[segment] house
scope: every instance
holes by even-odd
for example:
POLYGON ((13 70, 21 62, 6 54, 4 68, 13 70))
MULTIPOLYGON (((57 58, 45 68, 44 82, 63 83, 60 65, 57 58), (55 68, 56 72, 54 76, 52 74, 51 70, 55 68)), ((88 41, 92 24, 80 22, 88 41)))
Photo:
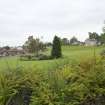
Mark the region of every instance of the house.
POLYGON ((84 43, 78 40, 76 37, 72 37, 70 40, 70 45, 84 45, 84 43))
POLYGON ((16 47, 17 50, 23 50, 23 47, 21 46, 16 47))
POLYGON ((75 41, 70 45, 84 45, 84 43, 80 41, 75 41))
POLYGON ((75 41, 71 44, 74 45, 79 45, 79 41, 75 41))
POLYGON ((86 39, 85 41, 85 45, 88 46, 94 46, 98 45, 98 41, 95 39, 86 39))
POLYGON ((11 56, 13 56, 25 54, 25 51, 24 50, 20 50, 13 48, 15 49, 12 48, 8 49, 8 50, 4 48, 0 48, 0 57, 11 56))

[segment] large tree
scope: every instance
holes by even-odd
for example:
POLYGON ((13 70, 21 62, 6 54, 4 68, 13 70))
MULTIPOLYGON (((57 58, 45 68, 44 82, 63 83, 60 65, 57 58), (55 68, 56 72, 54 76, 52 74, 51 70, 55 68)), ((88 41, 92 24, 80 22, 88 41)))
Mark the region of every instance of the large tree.
POLYGON ((79 41, 78 40, 77 38, 73 36, 70 40, 70 44, 72 44, 79 41))
POLYGON ((96 39, 98 42, 100 39, 100 35, 99 37, 98 33, 94 32, 93 33, 89 32, 88 35, 89 33, 89 39, 96 39))
POLYGON ((51 54, 53 58, 60 58, 62 56, 61 45, 61 41, 59 37, 55 36, 53 42, 52 50, 51 54))
POLYGON ((38 56, 39 55, 39 51, 44 49, 44 44, 41 42, 40 41, 37 37, 36 40, 33 36, 29 36, 27 41, 25 43, 23 47, 28 50, 29 53, 34 53, 38 56))
POLYGON ((100 38, 101 44, 105 44, 105 22, 104 20, 104 25, 102 29, 103 33, 101 33, 100 38))
POLYGON ((7 46, 2 47, 7 50, 10 50, 10 48, 11 47, 7 46))
POLYGON ((100 38, 101 44, 105 44, 105 33, 102 33, 100 36, 100 38))
POLYGON ((62 40, 61 38, 62 45, 69 45, 69 40, 67 38, 63 38, 62 40))

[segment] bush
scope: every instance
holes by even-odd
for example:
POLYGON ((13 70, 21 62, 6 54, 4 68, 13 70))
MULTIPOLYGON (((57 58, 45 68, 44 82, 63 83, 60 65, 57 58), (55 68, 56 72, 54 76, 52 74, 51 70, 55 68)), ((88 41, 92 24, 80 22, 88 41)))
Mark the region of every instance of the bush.
POLYGON ((105 67, 103 61, 97 61, 96 59, 96 63, 92 63, 94 62, 94 59, 92 60, 93 59, 82 62, 78 65, 72 66, 68 65, 64 65, 62 68, 56 69, 49 71, 48 75, 40 74, 42 73, 35 71, 37 70, 27 70, 23 68, 17 68, 14 70, 9 70, 9 69, 5 71, 0 71, 0 105, 23 105, 21 104, 29 105, 30 102, 30 105, 105 105, 105 67))
POLYGON ((100 54, 101 56, 105 58, 105 50, 103 50, 100 54))
POLYGON ((1 71, 0 76, 0 105, 24 105, 22 104, 27 105, 29 105, 30 100, 33 89, 33 87, 38 87, 38 84, 39 86, 41 80, 40 77, 42 78, 41 74, 38 73, 31 70, 32 71, 28 70, 29 71, 25 70, 23 69, 25 68, 16 68, 15 70, 11 70, 8 68, 9 69, 5 71, 1 71))
POLYGON ((53 42, 52 50, 51 55, 53 58, 60 58, 62 55, 61 46, 61 42, 59 37, 55 36, 53 42))
POLYGON ((46 55, 40 54, 37 58, 40 60, 48 60, 53 59, 51 57, 46 55))
POLYGON ((20 60, 31 60, 33 57, 33 55, 21 55, 20 58, 20 60))
POLYGON ((29 55, 20 56, 20 60, 24 61, 28 61, 41 60, 49 60, 53 58, 50 56, 45 55, 41 54, 37 56, 29 55))

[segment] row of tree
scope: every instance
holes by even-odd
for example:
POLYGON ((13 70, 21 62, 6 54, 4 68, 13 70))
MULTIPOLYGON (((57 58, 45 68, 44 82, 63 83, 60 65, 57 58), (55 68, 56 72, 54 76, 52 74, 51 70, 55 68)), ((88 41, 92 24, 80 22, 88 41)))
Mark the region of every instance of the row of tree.
POLYGON ((93 32, 94 33, 89 32, 89 39, 94 39, 101 43, 101 44, 105 44, 105 33, 97 34, 99 33, 93 32))
POLYGON ((46 49, 46 45, 42 42, 41 43, 40 39, 36 38, 36 40, 33 36, 29 36, 28 39, 23 46, 23 49, 27 51, 29 53, 35 53, 36 55, 37 56, 38 56, 40 51, 44 51, 46 49))
MULTIPOLYGON (((33 36, 29 36, 28 39, 23 46, 23 49, 27 51, 29 53, 31 53, 36 54, 34 55, 38 57, 40 52, 45 50, 47 45, 48 44, 45 44, 38 39, 36 37, 36 40, 33 36)), ((60 58, 62 56, 61 45, 61 41, 59 37, 55 36, 53 42, 54 43, 50 45, 52 45, 51 56, 53 58, 60 58)))
POLYGON ((76 42, 80 42, 74 35, 70 40, 67 38, 65 38, 61 39, 62 46, 63 45, 71 45, 76 42))
MULTIPOLYGON (((36 40, 33 36, 29 36, 28 39, 23 46, 23 47, 27 52, 32 53, 33 53, 37 56, 38 56, 40 51, 44 51, 45 50, 47 46, 51 45, 52 47, 51 56, 54 58, 58 58, 62 56, 61 45, 72 45, 77 43, 78 44, 83 43, 79 41, 78 40, 76 37, 72 37, 70 40, 70 41, 66 38, 64 38, 62 39, 56 36, 54 38, 53 43, 46 43, 48 44, 41 42, 37 37, 36 40)), ((105 33, 103 33, 99 35, 98 33, 94 32, 93 33, 89 32, 88 35, 89 33, 89 39, 93 39, 98 40, 96 41, 102 43, 100 44, 105 44, 105 33)))
MULTIPOLYGON (((93 32, 89 32, 88 35, 89 35, 89 39, 93 39, 98 40, 96 41, 101 43, 99 44, 105 44, 105 33, 97 34, 99 33, 93 32)), ((75 43, 75 42, 79 42, 77 43, 81 42, 75 37, 73 37, 69 40, 70 39, 66 38, 61 39, 62 45, 71 45, 75 43)))

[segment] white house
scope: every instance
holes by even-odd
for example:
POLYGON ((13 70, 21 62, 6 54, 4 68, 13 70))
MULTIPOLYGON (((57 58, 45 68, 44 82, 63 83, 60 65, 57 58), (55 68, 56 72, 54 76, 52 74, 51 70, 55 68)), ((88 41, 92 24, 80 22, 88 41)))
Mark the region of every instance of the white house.
POLYGON ((86 39, 85 41, 85 45, 88 46, 93 46, 98 45, 98 43, 96 39, 86 39))

